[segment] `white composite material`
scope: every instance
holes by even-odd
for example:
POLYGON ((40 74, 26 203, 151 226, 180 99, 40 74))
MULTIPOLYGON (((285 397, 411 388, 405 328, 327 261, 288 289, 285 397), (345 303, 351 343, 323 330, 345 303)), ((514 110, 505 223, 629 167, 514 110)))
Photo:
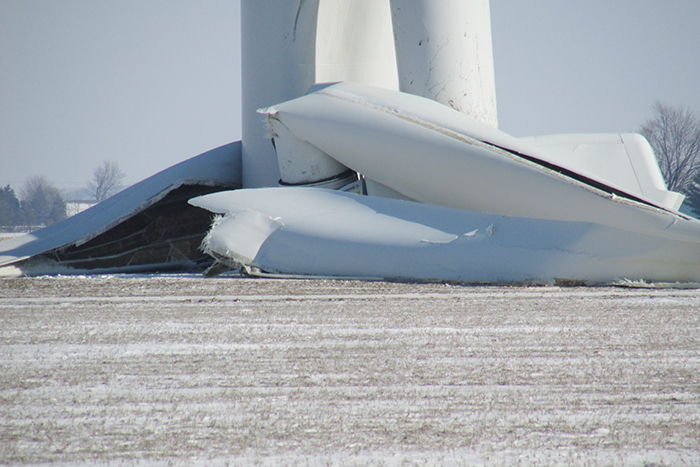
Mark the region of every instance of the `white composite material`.
POLYGON ((648 198, 674 211, 678 210, 684 198, 682 194, 668 191, 652 148, 645 138, 638 134, 559 134, 520 138, 520 141, 535 148, 578 172, 585 173, 594 173, 635 195, 648 198))
POLYGON ((400 200, 351 194, 312 188, 271 188, 222 192, 193 199, 189 203, 223 215, 205 239, 205 248, 211 255, 232 267, 243 267, 254 273, 257 269, 272 274, 331 276, 404 280, 441 280, 486 283, 611 283, 625 279, 661 282, 685 282, 700 281, 700 234, 693 240, 683 240, 674 235, 673 228, 644 233, 587 222, 556 221, 501 216, 400 200))
POLYGON ((391 7, 399 76, 399 90, 428 98, 471 116, 493 127, 497 127, 496 99, 489 2, 485 0, 458 1, 452 0, 391 0, 391 7))
POLYGON ((356 171, 372 197, 311 188, 261 189, 213 194, 190 200, 192 204, 222 215, 204 241, 205 251, 229 267, 281 275, 333 276, 409 280, 442 280, 484 283, 612 283, 626 280, 663 283, 700 281, 700 221, 676 212, 683 195, 667 191, 646 141, 637 135, 559 135, 519 140, 450 107, 420 96, 353 83, 317 85, 308 95, 263 109, 277 153, 282 180, 286 183, 316 185, 356 171))
POLYGON ((653 186, 647 191, 616 183, 594 172, 585 171, 463 114, 426 98, 352 83, 339 83, 320 88, 311 94, 261 111, 266 114, 278 147, 299 147, 297 154, 285 153, 286 167, 295 167, 295 172, 310 170, 319 164, 320 154, 327 154, 328 164, 341 164, 415 201, 494 214, 542 219, 592 222, 645 233, 674 226, 675 233, 687 239, 698 239, 698 222, 669 211, 676 207, 677 194, 653 186), (309 158, 308 146, 315 149, 313 160, 309 158))
POLYGON ((255 110, 302 96, 313 85, 320 82, 347 81, 407 92, 437 100, 496 127, 495 87, 489 7, 488 0, 449 1, 445 0, 297 0, 241 0, 242 49, 242 89, 243 179, 245 188, 275 186, 279 178, 274 149, 264 137, 265 130, 255 110))

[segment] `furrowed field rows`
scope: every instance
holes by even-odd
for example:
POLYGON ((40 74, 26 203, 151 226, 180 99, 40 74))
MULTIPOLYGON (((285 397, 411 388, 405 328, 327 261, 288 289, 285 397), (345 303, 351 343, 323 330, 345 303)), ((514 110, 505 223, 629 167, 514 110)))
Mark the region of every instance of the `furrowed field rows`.
POLYGON ((137 465, 193 464, 274 465, 627 465, 691 465, 700 463, 700 298, 696 290, 601 288, 513 287, 466 287, 453 285, 314 280, 271 280, 167 275, 27 278, 0 280, 0 463, 103 463, 137 465))

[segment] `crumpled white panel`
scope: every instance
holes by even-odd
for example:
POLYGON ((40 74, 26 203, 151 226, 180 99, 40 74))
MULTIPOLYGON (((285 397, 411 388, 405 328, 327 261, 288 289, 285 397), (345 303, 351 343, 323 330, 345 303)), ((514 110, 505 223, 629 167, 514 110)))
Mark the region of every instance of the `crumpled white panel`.
POLYGON ((663 229, 653 234, 642 234, 587 222, 556 221, 499 216, 408 201, 357 195, 312 188, 270 188, 215 193, 190 200, 191 204, 225 215, 205 241, 206 248, 239 264, 278 274, 418 280, 439 280, 487 283, 550 283, 571 281, 589 284, 608 283, 623 279, 663 282, 700 281, 700 235, 694 243, 671 239, 663 229), (243 232, 254 232, 248 238, 243 232))
POLYGON ((579 172, 592 174, 601 180, 614 184, 637 196, 646 197, 661 206, 676 212, 684 200, 684 194, 668 191, 651 146, 642 135, 627 133, 614 133, 612 134, 558 134, 520 138, 519 140, 545 153, 560 163, 579 172))
POLYGON ((310 94, 269 108, 294 137, 309 144, 346 166, 410 199, 426 203, 501 215, 542 219, 592 222, 642 233, 653 233, 675 224, 674 235, 691 240, 698 238, 697 221, 670 212, 650 199, 630 193, 623 188, 572 167, 508 135, 431 100, 407 94, 350 83, 339 83, 318 88, 310 94))

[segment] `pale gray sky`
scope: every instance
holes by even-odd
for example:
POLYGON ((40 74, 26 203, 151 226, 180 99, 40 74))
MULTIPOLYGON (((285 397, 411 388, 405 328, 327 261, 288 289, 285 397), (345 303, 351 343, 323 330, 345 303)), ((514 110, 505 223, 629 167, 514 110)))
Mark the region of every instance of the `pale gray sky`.
MULTIPOLYGON (((44 175, 61 188, 81 188, 102 160, 116 160, 127 174, 127 182, 134 183, 173 164, 240 137, 240 47, 239 2, 230 0, 0 0, 0 187, 9 183, 17 190, 28 176, 44 175)), ((490 0, 500 129, 516 136, 553 133, 634 131, 650 115, 654 99, 700 111, 700 0, 490 0)))
POLYGON ((238 1, 222 0, 0 0, 0 186, 9 183, 17 189, 27 176, 42 174, 61 187, 82 187, 91 176, 92 170, 104 160, 116 160, 125 172, 129 183, 134 183, 175 163, 240 138, 240 37, 238 1))
POLYGON ((517 136, 556 133, 637 131, 640 123, 652 116, 651 107, 655 100, 691 108, 700 113, 700 0, 491 0, 492 32, 494 47, 497 95, 500 129, 517 136))

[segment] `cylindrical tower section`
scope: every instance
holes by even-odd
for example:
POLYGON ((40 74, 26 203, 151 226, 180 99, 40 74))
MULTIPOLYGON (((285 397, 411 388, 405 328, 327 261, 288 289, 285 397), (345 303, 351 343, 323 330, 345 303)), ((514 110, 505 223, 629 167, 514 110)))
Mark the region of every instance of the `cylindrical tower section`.
POLYGON ((266 135, 265 117, 258 114, 257 110, 304 95, 308 88, 315 83, 315 53, 317 17, 319 0, 302 0, 298 1, 280 0, 241 0, 242 62, 242 171, 244 187, 276 186, 280 178, 277 159, 272 142, 266 135))
POLYGON ((390 4, 389 0, 321 0, 318 12, 318 18, 316 50, 316 80, 320 83, 340 81, 349 81, 398 91, 398 81, 390 4))
POLYGON ((489 0, 391 0, 392 14, 400 90, 435 100, 497 128, 497 118, 489 0))

